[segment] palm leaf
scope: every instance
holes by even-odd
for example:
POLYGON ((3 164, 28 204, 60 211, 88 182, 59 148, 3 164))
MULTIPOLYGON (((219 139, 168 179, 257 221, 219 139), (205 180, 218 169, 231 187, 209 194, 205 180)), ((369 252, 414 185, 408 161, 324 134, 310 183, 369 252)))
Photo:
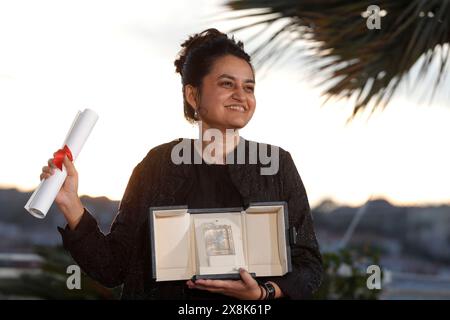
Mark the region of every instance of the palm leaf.
POLYGON ((254 40, 264 34, 265 40, 257 46, 251 54, 258 62, 258 66, 271 65, 292 47, 290 43, 300 40, 306 40, 306 45, 300 46, 298 54, 308 53, 315 70, 326 79, 320 84, 327 85, 322 94, 328 99, 354 98, 353 117, 364 109, 371 108, 372 112, 378 108, 384 109, 404 78, 410 75, 412 67, 419 63, 420 69, 415 81, 416 84, 428 74, 433 63, 438 63, 438 71, 432 90, 431 99, 440 84, 449 64, 450 22, 450 0, 383 0, 379 1, 316 0, 233 0, 226 3, 227 7, 240 14, 237 18, 250 18, 259 20, 236 27, 231 32, 250 29, 263 24, 267 27, 248 40, 254 40), (368 6, 373 4, 377 5, 388 13, 381 19, 381 29, 368 30, 363 14, 368 6), (279 23, 286 20, 284 24, 279 23))

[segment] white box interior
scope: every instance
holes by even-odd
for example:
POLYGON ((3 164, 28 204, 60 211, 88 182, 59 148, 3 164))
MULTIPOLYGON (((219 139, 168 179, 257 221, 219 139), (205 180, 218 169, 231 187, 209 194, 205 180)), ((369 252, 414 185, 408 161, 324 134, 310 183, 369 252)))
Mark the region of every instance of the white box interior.
POLYGON ((241 212, 202 213, 190 214, 187 208, 181 209, 161 209, 153 210, 151 218, 153 226, 156 273, 156 281, 183 280, 189 279, 196 274, 209 274, 238 273, 238 268, 243 267, 259 276, 281 276, 288 272, 288 261, 285 228, 284 211, 284 205, 254 205, 241 212), (226 255, 210 257, 205 256, 205 246, 199 245, 201 235, 198 231, 201 224, 210 222, 217 223, 225 223, 231 226, 234 242, 234 255, 226 255))

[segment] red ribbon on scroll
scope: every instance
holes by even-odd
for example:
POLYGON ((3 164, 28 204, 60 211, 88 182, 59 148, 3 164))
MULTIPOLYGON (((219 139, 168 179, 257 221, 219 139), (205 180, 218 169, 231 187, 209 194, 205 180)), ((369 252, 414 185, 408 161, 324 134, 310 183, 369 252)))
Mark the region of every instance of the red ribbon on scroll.
POLYGON ((63 148, 58 150, 53 154, 54 158, 53 157, 53 162, 57 168, 59 168, 62 172, 62 166, 64 158, 64 156, 68 155, 67 156, 70 161, 73 161, 73 157, 71 152, 68 146, 66 145, 65 144, 63 148))

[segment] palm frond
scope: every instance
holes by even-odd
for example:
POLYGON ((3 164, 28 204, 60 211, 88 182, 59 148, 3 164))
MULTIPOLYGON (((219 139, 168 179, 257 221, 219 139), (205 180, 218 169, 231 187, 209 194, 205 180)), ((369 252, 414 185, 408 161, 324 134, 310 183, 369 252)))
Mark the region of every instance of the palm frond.
POLYGON ((268 64, 273 57, 280 58, 287 50, 287 42, 306 40, 307 46, 297 47, 303 53, 308 50, 316 70, 326 80, 321 84, 329 86, 322 92, 326 98, 354 98, 353 117, 359 112, 370 106, 374 110, 380 107, 384 109, 404 78, 409 74, 413 66, 421 63, 419 72, 415 80, 416 84, 429 73, 430 67, 433 63, 438 63, 438 73, 431 92, 432 98, 450 63, 450 0, 357 0, 353 1, 343 0, 232 0, 225 3, 229 8, 240 13, 239 18, 250 17, 259 21, 242 25, 232 30, 233 32, 261 25, 267 25, 266 40, 259 44, 251 54, 258 60, 260 65, 268 64), (377 5, 387 14, 381 18, 381 29, 368 30, 364 13, 370 5, 377 5), (274 31, 270 26, 277 26, 274 31), (283 24, 279 24, 283 20, 287 21, 283 24))

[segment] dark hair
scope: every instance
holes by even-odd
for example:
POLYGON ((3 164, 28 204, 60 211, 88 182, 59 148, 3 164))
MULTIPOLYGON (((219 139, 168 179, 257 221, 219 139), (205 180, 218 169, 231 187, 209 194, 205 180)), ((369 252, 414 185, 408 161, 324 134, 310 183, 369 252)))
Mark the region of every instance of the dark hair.
POLYGON ((186 100, 184 92, 185 85, 192 85, 200 90, 203 78, 210 72, 213 64, 217 59, 226 55, 232 55, 247 61, 254 72, 250 57, 244 50, 244 44, 240 41, 235 42, 234 35, 230 38, 225 34, 213 28, 211 28, 199 33, 191 36, 181 44, 182 49, 179 52, 177 58, 174 62, 176 68, 176 72, 181 74, 184 109, 184 115, 187 120, 192 123, 196 120, 194 116, 194 109, 186 100))

